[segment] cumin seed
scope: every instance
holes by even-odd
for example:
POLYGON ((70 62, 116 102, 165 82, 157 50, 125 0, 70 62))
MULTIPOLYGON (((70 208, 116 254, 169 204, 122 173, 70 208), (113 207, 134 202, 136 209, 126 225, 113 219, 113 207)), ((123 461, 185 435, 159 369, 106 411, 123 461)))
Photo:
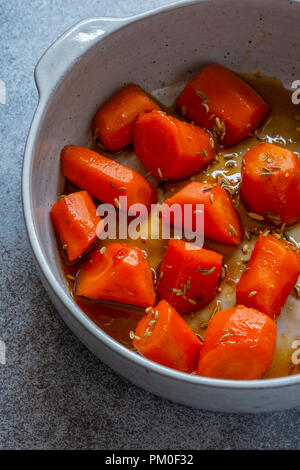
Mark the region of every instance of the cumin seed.
POLYGON ((137 340, 141 340, 141 337, 140 337, 136 335, 135 334, 132 330, 129 332, 129 336, 131 340, 135 339, 137 340))
POLYGON ((207 97, 206 96, 203 92, 199 90, 195 90, 195 91, 197 95, 198 96, 202 98, 202 99, 207 101, 207 97))
POLYGON ((250 241, 252 237, 252 236, 251 232, 247 231, 245 231, 245 235, 248 240, 250 241))
POLYGON ((257 294, 257 291, 251 291, 248 296, 248 298, 250 298, 257 294))
POLYGON ((251 212, 247 212, 248 217, 254 220, 259 221, 263 221, 264 219, 265 218, 261 215, 251 212))
POLYGON ((199 267, 198 271, 205 275, 210 274, 215 271, 216 267, 213 267, 209 269, 200 269, 199 267))
POLYGON ((229 225, 229 229, 232 234, 236 236, 237 234, 236 230, 234 228, 230 223, 229 225))
POLYGON ((230 333, 227 333, 225 334, 219 338, 219 341, 221 341, 230 335, 230 333))
POLYGON ((203 152, 206 159, 208 159, 208 155, 205 149, 206 148, 203 148, 203 152))
POLYGON ((119 209, 121 208, 121 206, 119 200, 116 198, 114 198, 114 202, 116 207, 119 209))
POLYGON ((151 307, 147 307, 145 310, 145 313, 147 313, 151 311, 153 311, 153 307, 149 306, 151 307))
POLYGON ((169 291, 176 294, 181 295, 183 295, 183 291, 182 289, 172 288, 168 288, 169 291))

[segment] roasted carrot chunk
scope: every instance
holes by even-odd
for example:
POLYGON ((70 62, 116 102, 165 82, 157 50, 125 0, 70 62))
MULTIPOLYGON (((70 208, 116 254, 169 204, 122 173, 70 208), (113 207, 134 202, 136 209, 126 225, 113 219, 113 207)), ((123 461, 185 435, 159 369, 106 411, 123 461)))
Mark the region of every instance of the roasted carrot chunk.
POLYGON ((85 191, 79 191, 60 198, 52 207, 50 213, 53 222, 60 239, 61 243, 67 254, 69 260, 73 261, 83 254, 92 244, 103 229, 103 222, 96 212, 96 207, 90 195, 85 191))
POLYGON ((64 176, 77 186, 88 191, 94 197, 103 202, 112 204, 119 208, 126 210, 119 201, 119 196, 127 196, 127 206, 129 211, 130 206, 136 203, 140 203, 145 205, 149 209, 152 203, 156 201, 156 195, 152 187, 145 178, 133 170, 124 166, 117 162, 101 155, 87 148, 79 146, 70 145, 63 148, 61 153, 62 167, 64 176))
POLYGON ((179 96, 176 104, 180 108, 183 115, 187 115, 190 119, 202 127, 211 130, 225 146, 236 144, 257 128, 265 117, 269 110, 268 106, 262 98, 255 90, 233 73, 227 69, 219 65, 211 65, 202 69, 200 73, 189 82, 179 96))
POLYGON ((243 159, 242 168, 242 177, 241 190, 242 196, 249 210, 262 216, 270 223, 278 224, 285 223, 290 225, 300 219, 300 164, 297 156, 289 150, 270 143, 264 143, 258 145, 247 152, 243 159))
POLYGON ((181 121, 162 112, 155 111, 150 113, 141 115, 137 121, 134 132, 134 147, 136 155, 151 174, 159 178, 165 178, 177 180, 197 172, 209 164, 215 153, 215 143, 213 138, 205 131, 197 126, 181 121))
POLYGON ((161 264, 158 277, 158 293, 159 299, 164 299, 175 308, 177 312, 184 314, 200 308, 210 302, 216 294, 222 263, 222 255, 218 254, 217 252, 199 247, 195 244, 188 243, 181 240, 174 239, 169 241, 168 245, 161 264))
POLYGON ((216 313, 210 321, 206 332, 202 349, 200 355, 197 374, 203 376, 222 379, 245 380, 259 379, 271 364, 274 356, 277 334, 277 328, 275 323, 265 314, 238 304, 237 307, 232 308, 216 313))
POLYGON ((300 267, 299 254, 290 246, 270 235, 268 236, 260 235, 256 243, 246 270, 243 274, 237 286, 236 296, 237 302, 249 307, 255 308, 268 315, 272 318, 277 318, 300 274, 300 267))
POLYGON ((137 248, 124 244, 116 243, 93 251, 83 268, 79 272, 76 279, 75 288, 75 294, 89 299, 113 301, 143 307, 154 306, 156 298, 154 287, 153 279, 150 267, 141 250, 137 248))
POLYGON ((165 221, 169 219, 172 225, 175 221, 172 212, 169 218, 169 213, 173 204, 178 204, 182 209, 182 226, 189 232, 193 232, 197 231, 196 222, 196 214, 197 208, 196 204, 204 204, 204 237, 223 243, 235 245, 240 243, 243 235, 239 217, 233 206, 231 199, 227 192, 220 186, 207 183, 197 182, 192 182, 185 187, 173 196, 165 201, 165 206, 162 207, 162 220, 165 221), (185 204, 191 204, 191 211, 184 213, 185 204))
POLYGON ((93 126, 94 136, 102 142, 106 148, 112 151, 117 151, 133 142, 133 131, 136 120, 139 114, 152 111, 156 109, 160 109, 158 105, 151 99, 147 95, 138 85, 132 84, 128 84, 117 93, 102 106, 99 109, 94 119, 93 126))
POLYGON ((192 373, 196 368, 201 346, 201 342, 181 316, 177 313, 175 309, 163 299, 157 306, 149 311, 140 321, 136 329, 133 341, 134 347, 143 355, 147 358, 162 365, 184 372, 192 373))

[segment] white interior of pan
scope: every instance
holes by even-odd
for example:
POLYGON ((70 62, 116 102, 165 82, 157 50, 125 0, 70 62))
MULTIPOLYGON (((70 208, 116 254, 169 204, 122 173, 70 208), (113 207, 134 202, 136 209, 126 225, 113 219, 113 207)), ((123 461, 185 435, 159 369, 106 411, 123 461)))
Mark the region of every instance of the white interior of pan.
MULTIPOLYGON (((289 89, 293 80, 300 79, 299 32, 300 4, 283 0, 210 0, 168 11, 128 25, 102 40, 85 55, 82 60, 76 63, 52 95, 41 122, 36 142, 31 184, 32 192, 32 204, 38 238, 45 256, 56 277, 64 282, 59 264, 53 230, 49 217, 49 209, 62 187, 63 181, 60 172, 59 156, 61 148, 68 143, 89 145, 91 138, 91 122, 94 114, 100 104, 125 83, 130 82, 138 83, 147 91, 155 94, 165 104, 171 103, 187 81, 206 63, 220 63, 240 73, 252 73, 259 71, 266 75, 278 77, 289 89)), ((284 340, 279 334, 280 348, 290 348, 290 343, 300 332, 300 312, 298 301, 290 297, 278 323, 280 331, 288 334, 284 340)), ((222 294, 224 307, 233 305, 232 295, 222 294)), ((295 235, 300 242, 300 233, 295 235)))

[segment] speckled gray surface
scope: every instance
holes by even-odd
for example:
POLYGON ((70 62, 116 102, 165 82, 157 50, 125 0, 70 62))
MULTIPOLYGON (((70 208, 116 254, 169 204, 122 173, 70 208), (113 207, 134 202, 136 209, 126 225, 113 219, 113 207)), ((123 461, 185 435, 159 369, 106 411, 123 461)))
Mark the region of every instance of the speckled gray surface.
POLYGON ((5 82, 7 90, 7 105, 0 105, 0 181, 1 197, 0 214, 1 228, 0 251, 1 282, 0 297, 0 339, 7 343, 7 364, 0 366, 0 448, 5 449, 210 449, 299 449, 300 409, 262 415, 227 415, 197 410, 180 406, 154 396, 136 387, 117 375, 93 356, 70 332, 57 314, 39 280, 25 235, 20 202, 20 183, 22 156, 26 137, 37 99, 33 76, 34 67, 41 54, 60 34, 78 20, 92 16, 125 16, 168 3, 162 0, 125 1, 119 0, 81 0, 74 4, 73 0, 10 0, 0 0, 0 28, 1 36, 0 59, 0 80, 5 82))

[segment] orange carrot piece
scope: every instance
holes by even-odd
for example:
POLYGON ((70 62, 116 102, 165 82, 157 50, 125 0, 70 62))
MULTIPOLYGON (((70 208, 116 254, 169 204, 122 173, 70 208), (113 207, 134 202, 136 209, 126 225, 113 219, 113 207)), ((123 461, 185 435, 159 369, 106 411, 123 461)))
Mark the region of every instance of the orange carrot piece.
POLYGON ((216 294, 222 263, 222 256, 214 251, 200 248, 196 245, 179 240, 174 239, 169 241, 168 245, 161 264, 158 277, 158 293, 159 299, 164 299, 175 308, 177 312, 184 314, 196 310, 210 302, 216 294))
POLYGON ((119 208, 120 207, 119 200, 119 196, 127 196, 127 201, 128 209, 132 204, 139 203, 144 204, 149 209, 152 203, 156 202, 156 195, 154 190, 147 180, 138 173, 131 169, 126 167, 115 161, 101 155, 87 148, 79 146, 70 145, 63 148, 61 153, 62 167, 64 176, 77 186, 88 191, 94 197, 103 202, 112 204, 119 208))
POLYGON ((243 380, 248 380, 259 379, 272 363, 275 350, 277 334, 277 328, 275 323, 266 315, 256 310, 247 308, 241 305, 216 313, 210 321, 205 336, 203 346, 200 355, 197 374, 203 376, 222 379, 243 380))
POLYGON ((289 150, 270 143, 264 143, 256 146, 247 152, 243 159, 242 166, 242 177, 241 190, 242 196, 249 210, 262 216, 269 222, 277 224, 285 223, 290 225, 300 219, 300 164, 297 156, 289 150))
POLYGON ((210 163, 215 153, 216 146, 213 138, 205 131, 197 126, 181 121, 162 112, 155 111, 150 113, 141 115, 137 121, 134 132, 134 147, 136 155, 151 174, 159 178, 180 179, 199 171, 210 163))
POLYGON ((116 243, 93 251, 83 268, 79 272, 76 278, 75 289, 75 294, 89 299, 112 301, 138 306, 143 308, 155 305, 156 297, 155 293, 152 273, 149 265, 142 251, 138 248, 124 244, 116 243))
POLYGON ((189 82, 178 98, 177 105, 183 114, 202 127, 211 130, 220 140, 226 146, 236 144, 257 128, 265 117, 270 109, 261 96, 250 86, 236 75, 227 69, 219 65, 211 65, 202 69, 200 73, 189 82))
POLYGON ((66 252, 69 260, 73 261, 83 254, 92 244, 103 229, 103 222, 96 212, 96 207, 90 195, 85 191, 79 191, 60 198, 52 207, 50 212, 51 218, 54 224, 62 245, 66 252))
MULTIPOLYGON (((171 207, 174 204, 179 204, 182 209, 182 225, 186 230, 191 232, 196 230, 196 204, 204 204, 204 237, 223 243, 235 245, 240 243, 243 236, 243 232, 238 215, 234 208, 229 195, 221 186, 208 183, 196 182, 192 182, 185 187, 173 196, 165 201, 165 206, 162 207, 162 220, 166 222, 169 210, 167 206, 171 207), (189 217, 184 215, 184 204, 192 204, 192 215, 189 217)), ((174 225, 174 218, 171 213, 170 222, 174 225)))
POLYGON ((201 346, 201 342, 183 318, 177 313, 175 309, 163 300, 141 319, 137 326, 133 340, 134 347, 143 355, 147 358, 162 365, 184 372, 192 373, 196 368, 201 346))
POLYGON ((139 114, 153 111, 151 110, 160 109, 158 105, 151 99, 147 95, 138 85, 133 84, 129 84, 119 91, 100 108, 94 118, 93 125, 94 136, 102 142, 106 148, 112 151, 117 151, 133 142, 133 131, 136 120, 139 114))
POLYGON ((268 315, 272 318, 276 318, 279 314, 297 280, 300 273, 300 267, 299 254, 283 242, 270 235, 268 236, 260 235, 256 243, 246 270, 243 274, 237 286, 236 297, 237 295, 237 302, 249 307, 255 308, 268 315))

